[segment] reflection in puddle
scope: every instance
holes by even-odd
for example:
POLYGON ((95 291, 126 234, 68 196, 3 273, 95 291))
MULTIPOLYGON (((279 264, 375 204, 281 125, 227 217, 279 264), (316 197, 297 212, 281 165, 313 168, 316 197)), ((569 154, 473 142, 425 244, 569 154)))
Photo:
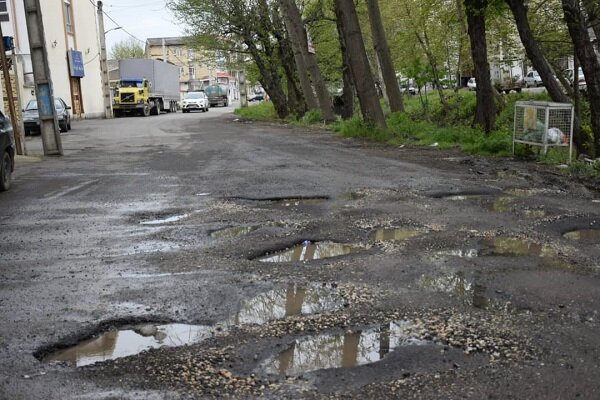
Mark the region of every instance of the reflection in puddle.
POLYGON ((418 230, 390 228, 382 228, 375 231, 373 238, 376 241, 390 241, 403 240, 419 235, 420 233, 418 230))
POLYGON ((600 229, 584 229, 582 230, 576 230, 564 233, 563 236, 568 239, 572 240, 583 241, 595 241, 596 243, 600 243, 600 229))
POLYGON ((479 199, 483 197, 483 195, 479 194, 463 194, 459 195, 448 195, 441 198, 453 201, 462 201, 470 199, 479 199))
POLYGON ((176 222, 189 216, 189 214, 183 214, 179 215, 175 215, 170 217, 167 217, 162 219, 158 219, 140 222, 141 225, 156 225, 165 224, 169 223, 176 222))
POLYGON ((145 324, 136 326, 131 329, 109 331, 97 338, 85 341, 73 347, 55 352, 46 357, 44 361, 65 362, 74 363, 77 367, 138 354, 152 348, 181 346, 199 342, 211 336, 212 328, 205 326, 200 326, 180 324, 158 325, 145 324))
POLYGON ((463 273, 458 272, 448 275, 435 277, 423 275, 418 281, 419 285, 425 289, 437 292, 450 294, 459 298, 463 304, 486 310, 505 312, 510 312, 513 308, 511 303, 497 300, 489 298, 485 295, 487 290, 486 286, 474 283, 465 277, 463 273))
POLYGON ((527 209, 523 210, 523 213, 526 218, 536 219, 542 218, 546 216, 546 212, 544 210, 536 209, 527 209))
POLYGON ((561 260, 557 252, 551 247, 522 239, 507 237, 498 237, 491 239, 486 239, 482 241, 483 248, 480 253, 481 256, 503 256, 512 257, 531 256, 540 258, 540 266, 559 268, 568 268, 568 265, 561 260))
POLYGON ((230 227, 215 231, 211 233, 211 237, 218 238, 233 238, 241 236, 246 235, 258 229, 260 226, 241 226, 239 227, 230 227))
POLYGON ((295 376, 312 371, 331 368, 346 368, 373 363, 379 361, 389 353, 403 346, 422 345, 433 342, 420 339, 416 333, 415 325, 408 321, 398 321, 359 331, 342 334, 325 334, 296 340, 285 350, 261 363, 261 368, 265 373, 291 376, 295 376))
POLYGON ((258 258, 259 261, 264 262, 279 262, 308 261, 345 255, 359 251, 363 248, 347 244, 337 243, 329 241, 317 242, 312 242, 308 240, 287 250, 258 258))
POLYGON ((349 200, 354 200, 352 201, 363 199, 367 197, 367 194, 363 192, 348 192, 343 195, 343 197, 344 199, 349 200))
POLYGON ((269 291, 261 294, 249 300, 244 300, 241 305, 238 313, 232 318, 231 323, 236 325, 247 324, 263 324, 272 320, 281 319, 291 316, 313 314, 336 310, 342 307, 344 303, 343 298, 337 294, 333 288, 326 286, 320 286, 316 285, 308 287, 302 287, 291 284, 286 288, 269 291))

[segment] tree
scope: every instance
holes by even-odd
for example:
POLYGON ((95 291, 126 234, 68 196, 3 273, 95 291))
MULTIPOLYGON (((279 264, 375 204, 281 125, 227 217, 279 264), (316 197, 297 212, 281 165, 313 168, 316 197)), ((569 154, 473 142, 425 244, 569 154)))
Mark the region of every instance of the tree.
POLYGON ((396 76, 395 69, 391 57, 384 29, 378 2, 378 0, 367 0, 367 6, 370 20, 374 46, 380 65, 386 92, 388 96, 390 108, 392 112, 404 112, 404 107, 396 76))
POLYGON ((495 92, 491 82, 490 72, 487 54, 485 11, 487 4, 487 0, 464 0, 468 30, 471 46, 471 50, 477 84, 476 99, 476 108, 474 120, 474 124, 482 126, 485 132, 489 133, 494 129, 496 116, 495 92))
POLYGON ((307 68, 316 92, 322 116, 327 122, 331 122, 335 120, 332 108, 331 100, 329 95, 319 67, 317 63, 315 55, 308 51, 308 45, 307 34, 305 30, 301 15, 294 0, 280 0, 280 3, 288 31, 292 40, 299 47, 302 59, 307 68))
POLYGON ((353 1, 343 0, 335 0, 336 13, 340 16, 341 24, 351 69, 363 117, 366 122, 372 124, 385 128, 387 127, 382 108, 378 98, 374 81, 369 64, 358 18, 353 1))
POLYGON ((112 47, 110 53, 110 57, 113 59, 118 60, 136 58, 145 58, 145 53, 144 49, 141 45, 138 40, 133 38, 130 38, 116 43, 112 47))
MULTIPOLYGON (((589 22, 585 15, 588 10, 581 8, 578 0, 562 0, 565 21, 574 45, 576 55, 581 65, 586 80, 590 109, 591 125, 594 136, 594 150, 595 156, 600 155, 600 62, 596 53, 589 35, 588 26, 589 22)), ((577 84, 577 78, 578 74, 575 70, 574 79, 574 83, 577 84)))

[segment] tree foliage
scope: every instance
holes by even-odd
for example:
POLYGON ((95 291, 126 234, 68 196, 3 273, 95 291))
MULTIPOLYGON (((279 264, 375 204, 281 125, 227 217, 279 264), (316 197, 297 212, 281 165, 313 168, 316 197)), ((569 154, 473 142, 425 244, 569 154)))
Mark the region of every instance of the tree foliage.
POLYGON ((128 38, 130 39, 123 40, 114 44, 110 51, 110 57, 113 59, 118 60, 136 58, 145 58, 145 50, 141 45, 139 41, 133 38, 128 38))

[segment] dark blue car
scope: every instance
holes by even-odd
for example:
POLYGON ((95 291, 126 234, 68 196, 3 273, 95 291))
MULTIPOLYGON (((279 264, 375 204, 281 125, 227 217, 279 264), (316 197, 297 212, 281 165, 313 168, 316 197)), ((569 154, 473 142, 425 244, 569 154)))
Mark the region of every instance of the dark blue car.
POLYGON ((15 146, 13 140, 13 131, 12 126, 8 118, 5 117, 3 113, 0 112, 0 191, 5 191, 9 189, 11 182, 11 175, 14 169, 15 146))

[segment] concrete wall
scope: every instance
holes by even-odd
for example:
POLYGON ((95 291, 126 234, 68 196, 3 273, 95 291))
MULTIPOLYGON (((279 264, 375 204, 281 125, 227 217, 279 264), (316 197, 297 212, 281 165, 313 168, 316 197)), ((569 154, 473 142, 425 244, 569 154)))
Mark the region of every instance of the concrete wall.
MULTIPOLYGON (((82 52, 84 64, 85 76, 80 80, 81 88, 81 98, 84 113, 79 117, 84 118, 92 118, 104 116, 100 63, 99 58, 99 42, 95 7, 90 1, 70 0, 73 14, 73 22, 74 28, 72 34, 66 32, 65 25, 64 0, 42 0, 41 4, 49 63, 55 96, 63 98, 69 105, 73 104, 67 51, 72 49, 82 52)), ((34 98, 31 73, 32 69, 23 2, 19 0, 8 0, 9 17, 11 21, 2 23, 3 32, 5 36, 14 36, 18 61, 21 100, 23 108, 27 101, 34 98)))

